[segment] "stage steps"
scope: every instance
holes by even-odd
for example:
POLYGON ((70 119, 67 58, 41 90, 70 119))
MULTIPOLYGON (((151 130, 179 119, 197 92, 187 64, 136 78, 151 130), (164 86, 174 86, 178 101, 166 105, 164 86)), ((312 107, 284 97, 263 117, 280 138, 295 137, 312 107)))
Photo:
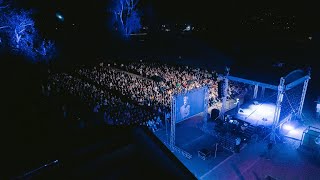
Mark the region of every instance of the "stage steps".
POLYGON ((252 136, 256 133, 256 127, 252 125, 249 125, 245 130, 243 134, 243 138, 248 139, 246 140, 251 140, 252 136))

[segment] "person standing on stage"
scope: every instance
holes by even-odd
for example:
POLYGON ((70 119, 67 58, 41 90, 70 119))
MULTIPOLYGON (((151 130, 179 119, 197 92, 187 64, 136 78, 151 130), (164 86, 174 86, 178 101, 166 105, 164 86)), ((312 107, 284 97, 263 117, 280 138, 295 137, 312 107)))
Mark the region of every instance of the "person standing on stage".
POLYGON ((266 159, 269 160, 271 159, 272 153, 273 143, 270 141, 267 146, 267 148, 266 159))
POLYGON ((238 136, 235 140, 235 153, 239 153, 240 151, 241 138, 239 137, 238 136))

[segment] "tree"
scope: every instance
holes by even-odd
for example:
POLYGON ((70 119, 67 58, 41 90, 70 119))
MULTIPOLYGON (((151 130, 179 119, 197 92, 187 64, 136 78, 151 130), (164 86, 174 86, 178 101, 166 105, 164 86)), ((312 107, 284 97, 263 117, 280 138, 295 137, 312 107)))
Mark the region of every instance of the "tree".
POLYGON ((40 39, 38 32, 35 27, 35 23, 32 16, 32 11, 29 10, 17 9, 12 8, 8 5, 4 5, 3 1, 1 0, 0 1, 0 43, 6 45, 10 51, 16 54, 20 54, 34 61, 39 61, 43 60, 48 61, 49 58, 53 58, 53 54, 49 53, 54 49, 54 43, 50 41, 46 42, 40 39))
POLYGON ((42 60, 48 63, 48 62, 54 58, 56 54, 56 50, 55 45, 52 41, 47 41, 43 40, 39 47, 36 50, 36 51, 39 55, 42 60))
POLYGON ((111 8, 111 12, 113 16, 112 26, 116 28, 120 33, 126 37, 129 37, 131 33, 137 32, 139 31, 141 27, 140 16, 136 7, 138 0, 113 0, 112 3, 111 8))
POLYGON ((5 33, 7 37, 7 44, 10 48, 12 50, 20 54, 24 54, 30 58, 34 59, 36 55, 34 51, 33 52, 34 44, 34 39, 36 38, 37 34, 36 30, 34 26, 34 22, 32 18, 31 17, 31 12, 29 11, 20 10, 20 11, 15 10, 13 11, 8 11, 2 15, 1 19, 2 27, 2 28, 5 33))
MULTIPOLYGON (((5 12, 2 12, 4 8, 5 9, 7 6, 4 2, 3 0, 0 0, 0 20, 3 20, 1 18, 1 14, 5 12)), ((3 41, 2 42, 3 34, 1 34, 1 29, 5 28, 6 27, 2 27, 1 24, 0 22, 0 45, 4 44, 2 43, 3 41)))

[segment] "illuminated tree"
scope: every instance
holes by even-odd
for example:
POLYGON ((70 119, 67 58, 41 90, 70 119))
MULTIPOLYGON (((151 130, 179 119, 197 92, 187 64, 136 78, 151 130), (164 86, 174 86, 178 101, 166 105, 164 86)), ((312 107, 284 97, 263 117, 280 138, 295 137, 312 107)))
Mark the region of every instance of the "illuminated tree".
POLYGON ((136 7, 138 0, 114 0, 112 1, 111 10, 113 16, 112 25, 112 26, 116 28, 120 33, 126 37, 129 37, 131 33, 137 32, 139 31, 141 27, 140 16, 136 7))
POLYGON ((34 39, 36 38, 37 34, 36 30, 34 26, 34 22, 32 18, 31 17, 31 12, 22 10, 20 11, 12 11, 8 12, 8 11, 2 16, 1 21, 4 25, 2 26, 4 31, 5 31, 8 38, 8 46, 14 51, 20 54, 26 55, 27 56, 33 59, 36 55, 34 51, 33 52, 34 44, 34 39))
MULTIPOLYGON (((0 22, 2 20, 1 17, 4 12, 3 10, 9 6, 3 2, 5 1, 1 0, 0 1, 0 22)), ((2 41, 4 35, 3 34, 2 32, 1 34, 1 30, 7 27, 1 25, 1 22, 0 24, 0 45, 4 44, 3 43, 3 39, 2 41)))
POLYGON ((35 27, 35 23, 32 16, 32 11, 14 9, 9 7, 9 5, 1 5, 1 0, 0 1, 0 7, 2 7, 0 10, 0 42, 6 45, 11 52, 25 56, 34 61, 39 61, 43 60, 48 61, 49 58, 54 58, 52 53, 54 49, 54 43, 50 41, 46 42, 41 39, 35 27))
POLYGON ((56 54, 56 50, 55 45, 52 41, 47 41, 43 40, 39 47, 35 50, 37 52, 40 59, 46 62, 48 62, 54 58, 56 54))

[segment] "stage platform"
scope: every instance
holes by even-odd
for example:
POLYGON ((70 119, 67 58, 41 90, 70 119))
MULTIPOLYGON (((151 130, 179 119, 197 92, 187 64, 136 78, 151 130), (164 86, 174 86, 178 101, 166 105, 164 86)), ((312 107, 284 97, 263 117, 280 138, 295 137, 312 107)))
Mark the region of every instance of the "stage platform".
MULTIPOLYGON (((250 101, 250 102, 242 104, 239 109, 241 110, 237 112, 237 108, 232 109, 226 112, 225 114, 233 117, 233 119, 240 120, 248 123, 253 126, 261 126, 272 129, 271 128, 274 120, 275 108, 275 104, 273 103, 265 103, 256 101, 250 101)), ((292 138, 290 139, 300 140, 303 132, 307 127, 305 124, 299 124, 298 126, 288 132, 285 132, 285 134, 282 130, 281 132, 284 137, 292 138)))
POLYGON ((273 103, 261 103, 257 101, 250 101, 250 102, 242 104, 240 107, 238 112, 237 113, 237 108, 232 109, 226 112, 226 115, 231 115, 234 119, 238 119, 246 122, 254 126, 258 126, 261 125, 265 127, 271 127, 273 123, 275 111, 275 104, 273 103))
MULTIPOLYGON (((173 151, 173 154, 194 174, 198 179, 205 174, 213 169, 219 164, 233 154, 232 152, 220 148, 219 147, 215 158, 215 150, 218 139, 213 131, 215 124, 214 122, 208 122, 205 130, 203 124, 204 124, 202 116, 196 116, 176 124, 176 146, 192 155, 191 159, 187 158, 177 151, 173 151), (211 156, 205 159, 198 156, 199 151, 203 149, 207 149, 211 152, 211 156)), ((170 137, 170 127, 168 124, 168 130, 166 134, 166 128, 156 131, 155 134, 164 144, 168 145, 167 141, 170 137)))
MULTIPOLYGON (((230 159, 237 157, 237 154, 218 146, 217 154, 215 154, 216 145, 219 141, 215 127, 217 122, 209 119, 204 127, 204 121, 202 116, 195 116, 191 118, 176 124, 176 146, 180 149, 190 154, 193 158, 189 159, 180 152, 171 150, 174 155, 194 174, 197 179, 207 179, 216 173, 216 172, 221 173, 221 167, 229 163, 230 159), (210 156, 204 158, 199 152, 205 152, 210 151, 210 156)), ((242 104, 241 108, 244 112, 235 113, 236 108, 225 113, 247 122, 254 126, 262 125, 271 127, 273 122, 273 116, 275 109, 275 105, 271 103, 250 103, 242 104), (262 120, 264 117, 268 121, 262 120)), ((168 123, 166 128, 161 129, 153 133, 166 145, 169 145, 170 133, 170 123, 168 123)), ((302 132, 305 128, 305 126, 301 126, 296 129, 289 132, 289 133, 284 136, 297 143, 301 138, 302 132)), ((250 140, 248 145, 247 143, 242 144, 240 152, 246 151, 246 147, 250 146, 250 140)), ((258 143, 263 143, 263 139, 260 139, 258 143)), ((256 144, 258 141, 252 141, 252 144, 256 144)), ((253 153, 250 151, 249 155, 253 153)))

